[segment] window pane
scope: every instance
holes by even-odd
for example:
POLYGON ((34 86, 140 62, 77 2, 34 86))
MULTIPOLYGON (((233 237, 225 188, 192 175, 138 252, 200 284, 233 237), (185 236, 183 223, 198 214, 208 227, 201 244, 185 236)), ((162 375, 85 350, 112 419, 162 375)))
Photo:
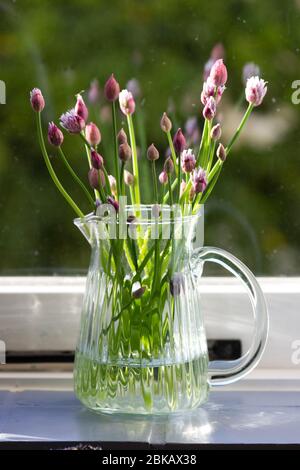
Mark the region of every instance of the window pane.
MULTIPOLYGON (((167 144, 158 124, 162 113, 168 109, 175 126, 184 127, 188 117, 198 117, 198 126, 202 126, 200 98, 203 69, 214 44, 223 43, 229 79, 221 110, 224 143, 228 142, 244 110, 242 70, 245 63, 253 61, 259 65, 262 75, 268 82, 269 90, 263 106, 255 111, 244 134, 228 159, 218 185, 206 208, 206 243, 227 249, 243 260, 256 274, 275 275, 299 275, 300 255, 300 171, 298 151, 299 139, 299 105, 292 103, 292 83, 299 78, 300 36, 299 23, 300 1, 273 1, 272 7, 267 3, 210 0, 204 4, 196 0, 177 2, 169 0, 100 2, 96 0, 62 2, 25 0, 21 2, 1 1, 0 44, 1 69, 0 78, 6 85, 6 104, 0 104, 1 135, 0 148, 1 226, 0 230, 1 274, 61 274, 82 272, 88 265, 89 247, 72 223, 73 214, 51 182, 40 153, 35 130, 34 116, 28 102, 29 90, 36 86, 43 90, 47 103, 43 116, 44 126, 51 120, 57 121, 60 114, 74 105, 74 93, 87 89, 95 78, 101 86, 113 70, 122 86, 135 77, 140 85, 136 120, 145 203, 151 201, 152 189, 149 166, 144 154, 146 146, 154 141, 163 155, 167 144)), ((103 143, 101 149, 108 169, 112 171, 112 145, 109 108, 101 95, 100 102, 90 106, 90 117, 100 125, 103 143)), ((65 136, 65 153, 82 178, 86 181, 87 161, 80 140, 74 136, 65 136)), ((80 190, 75 188, 54 150, 50 149, 54 166, 76 200, 88 211, 80 190)))

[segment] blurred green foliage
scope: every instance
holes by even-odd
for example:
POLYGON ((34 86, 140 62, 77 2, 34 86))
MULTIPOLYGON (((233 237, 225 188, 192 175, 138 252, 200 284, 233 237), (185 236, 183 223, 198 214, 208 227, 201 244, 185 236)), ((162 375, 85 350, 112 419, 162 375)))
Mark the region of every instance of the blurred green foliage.
MULTIPOLYGON (((29 90, 36 86, 42 88, 47 104, 43 117, 45 128, 49 120, 57 121, 60 114, 74 105, 75 92, 88 89, 91 81, 96 77, 102 87, 110 73, 114 72, 122 87, 134 76, 139 82, 142 90, 135 119, 141 154, 140 159, 144 200, 150 201, 152 188, 145 147, 153 141, 164 155, 166 142, 158 124, 162 112, 171 107, 173 121, 183 126, 188 116, 197 115, 201 126, 200 96, 203 68, 213 46, 220 41, 225 47, 228 72, 227 108, 239 99, 244 87, 240 77, 245 62, 254 61, 261 67, 263 78, 269 81, 269 91, 263 106, 255 112, 271 122, 271 137, 267 144, 257 147, 248 141, 234 150, 227 162, 218 185, 206 208, 206 244, 223 247, 240 257, 257 273, 268 275, 286 275, 299 274, 300 250, 300 169, 298 152, 299 138, 299 106, 291 104, 292 81, 300 78, 300 1, 296 0, 266 2, 233 0, 208 2, 167 0, 117 0, 113 2, 94 0, 37 1, 32 0, 12 1, 0 0, 0 7, 0 79, 6 82, 8 104, 0 106, 0 205, 1 221, 0 232, 1 274, 48 274, 78 272, 87 268, 90 249, 72 224, 73 214, 50 181, 38 147, 33 114, 28 102, 29 90), (278 125, 288 127, 279 135, 278 125)), ((105 102, 102 97, 101 103, 90 108, 91 119, 99 123, 103 137, 102 154, 111 170, 111 129, 105 102)), ((65 152, 81 176, 86 179, 87 163, 79 137, 65 136, 65 152)), ((51 150, 55 168, 78 202, 82 197, 65 172, 57 155, 51 150)))

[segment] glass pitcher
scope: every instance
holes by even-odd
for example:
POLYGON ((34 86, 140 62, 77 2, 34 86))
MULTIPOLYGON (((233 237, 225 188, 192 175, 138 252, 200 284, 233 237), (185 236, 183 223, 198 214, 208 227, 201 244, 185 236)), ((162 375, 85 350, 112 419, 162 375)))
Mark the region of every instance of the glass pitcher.
POLYGON ((156 208, 153 215, 153 207, 141 206, 138 212, 131 206, 127 206, 122 220, 109 214, 101 216, 92 214, 74 221, 91 245, 91 259, 86 284, 79 337, 75 356, 74 377, 76 395, 86 407, 99 412, 120 413, 159 414, 184 411, 197 407, 205 402, 212 387, 229 384, 243 377, 253 369, 261 358, 266 343, 268 327, 267 309, 262 291, 254 276, 244 264, 232 255, 218 248, 203 247, 203 209, 194 215, 178 216, 167 206, 156 208), (253 310, 255 327, 250 348, 241 358, 229 361, 209 361, 198 280, 202 276, 203 264, 208 261, 219 264, 236 276, 246 286, 253 310))

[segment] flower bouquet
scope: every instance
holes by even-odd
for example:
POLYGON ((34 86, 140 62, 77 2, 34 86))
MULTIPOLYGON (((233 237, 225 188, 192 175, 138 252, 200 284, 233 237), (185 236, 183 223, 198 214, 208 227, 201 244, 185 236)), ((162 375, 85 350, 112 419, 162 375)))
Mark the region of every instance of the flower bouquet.
POLYGON ((86 406, 96 411, 140 413, 161 413, 190 409, 204 402, 210 385, 236 380, 253 367, 262 353, 266 339, 267 319, 263 297, 254 277, 241 262, 222 250, 203 248, 203 206, 211 194, 232 148, 254 107, 260 105, 266 93, 266 83, 256 75, 248 79, 246 87, 247 110, 228 145, 221 143, 221 125, 216 121, 217 111, 223 95, 227 78, 226 66, 221 59, 212 63, 201 93, 204 122, 199 149, 187 148, 185 136, 180 128, 172 135, 172 122, 165 112, 160 121, 161 130, 165 134, 169 152, 161 166, 159 149, 152 143, 148 148, 146 156, 151 167, 154 200, 152 205, 142 205, 142 190, 139 175, 139 160, 134 127, 135 99, 130 91, 122 90, 113 75, 107 80, 104 90, 105 97, 111 104, 113 155, 102 155, 100 130, 95 123, 88 121, 89 111, 81 95, 77 95, 75 107, 60 117, 61 128, 80 139, 87 157, 88 172, 87 181, 82 181, 71 165, 63 149, 64 133, 53 121, 48 124, 48 143, 56 148, 59 156, 90 206, 92 212, 86 216, 60 181, 49 158, 42 129, 41 114, 45 105, 41 91, 35 87, 31 93, 31 105, 36 113, 37 131, 42 154, 53 182, 77 215, 75 222, 91 245, 92 252, 75 361, 75 392, 86 406), (216 262, 226 267, 246 284, 257 315, 257 324, 251 348, 241 361, 224 367, 222 374, 214 371, 214 364, 209 362, 197 281, 201 275, 205 260, 216 262), (127 130, 119 129, 117 103, 127 122, 127 130), (114 159, 114 175, 108 173, 105 159, 114 159), (156 172, 159 164, 162 171, 156 172))

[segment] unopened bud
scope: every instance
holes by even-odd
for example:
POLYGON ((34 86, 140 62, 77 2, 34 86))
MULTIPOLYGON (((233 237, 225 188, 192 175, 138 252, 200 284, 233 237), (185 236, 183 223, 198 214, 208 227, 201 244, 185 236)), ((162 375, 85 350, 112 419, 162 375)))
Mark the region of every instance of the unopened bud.
POLYGON ((105 186, 105 178, 104 174, 102 170, 98 170, 92 167, 89 171, 88 174, 88 178, 90 186, 94 189, 98 189, 100 185, 103 187, 105 186))
POLYGON ((168 182, 168 173, 167 175, 166 171, 162 171, 159 176, 159 182, 164 185, 168 182))
POLYGON ((127 142, 125 142, 119 146, 119 157, 123 162, 127 162, 131 157, 132 156, 132 152, 131 148, 127 142))
POLYGON ((164 167, 164 171, 168 174, 169 174, 173 173, 174 169, 174 165, 171 157, 169 157, 165 160, 164 167))
POLYGON ((76 95, 77 101, 76 100, 75 110, 76 114, 82 118, 85 122, 86 124, 88 117, 88 109, 81 95, 79 94, 76 95))
POLYGON ((50 122, 48 126, 48 140, 50 144, 56 147, 60 147, 62 145, 64 138, 62 131, 53 123, 55 122, 50 122))
POLYGON ((148 160, 152 161, 156 161, 159 157, 159 153, 157 149, 154 145, 153 142, 148 148, 147 152, 147 156, 148 160))
POLYGON ((127 143, 127 136, 123 128, 119 131, 119 132, 117 136, 117 140, 119 145, 126 143, 127 143))
POLYGON ((102 168, 104 161, 103 162, 103 157, 98 153, 94 150, 91 150, 91 161, 92 167, 98 170, 102 168))
POLYGON ((31 105, 34 111, 39 112, 40 112, 44 109, 45 105, 44 97, 43 96, 41 90, 37 88, 34 88, 30 93, 30 99, 31 105))
POLYGON ((107 100, 112 102, 117 100, 120 92, 120 88, 119 84, 114 77, 114 75, 112 74, 107 81, 105 85, 104 90, 105 96, 107 100))
POLYGON ((183 134, 181 129, 179 128, 175 134, 173 141, 174 147, 177 153, 179 153, 179 154, 185 149, 186 145, 186 140, 183 134))
POLYGON ((166 133, 171 131, 172 127, 172 123, 168 116, 167 116, 166 112, 164 112, 160 122, 160 126, 163 131, 166 132, 166 133))
POLYGON ((226 160, 226 150, 222 144, 220 143, 219 145, 216 153, 218 158, 223 162, 226 160))
POLYGON ((86 126, 85 131, 86 138, 90 145, 94 147, 98 145, 101 141, 101 134, 99 129, 95 123, 91 122, 86 126))
POLYGON ((124 181, 126 185, 131 186, 134 184, 134 177, 129 171, 125 170, 124 171, 124 181))
POLYGON ((214 126, 213 127, 211 130, 210 136, 212 140, 216 141, 220 139, 222 132, 220 124, 219 123, 214 126))

